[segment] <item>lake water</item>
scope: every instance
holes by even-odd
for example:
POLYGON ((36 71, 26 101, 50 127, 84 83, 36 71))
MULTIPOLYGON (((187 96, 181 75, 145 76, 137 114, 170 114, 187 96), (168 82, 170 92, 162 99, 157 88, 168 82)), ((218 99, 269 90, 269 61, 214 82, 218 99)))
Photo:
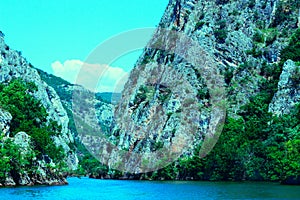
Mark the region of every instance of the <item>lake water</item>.
POLYGON ((208 182, 179 182, 139 181, 100 180, 84 178, 80 179, 76 178, 68 178, 69 185, 65 186, 54 186, 50 187, 46 186, 30 187, 4 188, 0 188, 0 200, 28 200, 32 199, 39 200, 39 199, 46 200, 54 199, 69 200, 104 200, 108 199, 129 200, 148 200, 161 199, 165 200, 170 199, 181 199, 179 200, 188 199, 206 200, 221 199, 239 199, 248 200, 253 199, 258 200, 262 199, 266 200, 281 199, 294 199, 292 200, 300 199, 300 186, 285 186, 274 183, 248 183, 208 182))

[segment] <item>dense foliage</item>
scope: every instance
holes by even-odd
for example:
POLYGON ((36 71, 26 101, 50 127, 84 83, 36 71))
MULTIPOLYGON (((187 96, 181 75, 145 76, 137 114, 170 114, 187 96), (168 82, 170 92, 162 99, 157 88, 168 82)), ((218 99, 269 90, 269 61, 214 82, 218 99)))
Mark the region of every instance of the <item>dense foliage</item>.
POLYGON ((220 43, 225 43, 225 41, 227 37, 228 32, 226 28, 226 21, 224 20, 220 20, 216 25, 218 28, 214 30, 214 34, 217 42, 220 43))
POLYGON ((80 159, 79 166, 77 173, 81 175, 89 175, 89 177, 98 178, 105 177, 108 173, 108 167, 102 164, 92 156, 87 153, 87 154, 80 159))
POLYGON ((34 83, 25 83, 20 80, 13 80, 7 85, 1 85, 0 90, 0 97, 1 95, 0 104, 1 108, 9 112, 12 116, 12 120, 10 126, 10 136, 14 136, 16 133, 23 131, 30 135, 33 143, 34 148, 38 156, 41 156, 46 154, 55 160, 59 161, 63 159, 64 155, 61 147, 56 147, 56 146, 51 138, 59 133, 61 128, 55 121, 48 121, 47 118, 48 115, 45 108, 41 105, 42 104, 31 95, 37 88, 34 83))
POLYGON ((286 48, 282 50, 281 55, 281 64, 285 62, 286 60, 290 59, 296 62, 300 62, 300 29, 297 29, 295 33, 292 36, 290 40, 289 44, 286 48))
POLYGON ((268 101, 266 96, 260 94, 252 98, 250 102, 243 109, 242 117, 236 119, 228 117, 222 134, 217 144, 213 150, 207 157, 200 159, 198 155, 198 149, 195 153, 195 156, 182 158, 161 170, 147 175, 153 179, 165 179, 169 180, 178 179, 211 180, 260 180, 283 181, 290 177, 296 177, 300 175, 300 105, 291 114, 280 117, 272 116, 268 111, 268 101))
POLYGON ((34 151, 25 153, 24 154, 20 152, 20 147, 14 143, 12 139, 10 138, 5 138, 3 134, 1 134, 0 137, 0 158, 1 156, 0 165, 0 182, 3 183, 9 172, 14 178, 18 175, 18 172, 22 173, 26 168, 27 170, 28 168, 27 173, 31 173, 35 170, 32 166, 32 162, 33 162, 35 156, 36 156, 34 151))

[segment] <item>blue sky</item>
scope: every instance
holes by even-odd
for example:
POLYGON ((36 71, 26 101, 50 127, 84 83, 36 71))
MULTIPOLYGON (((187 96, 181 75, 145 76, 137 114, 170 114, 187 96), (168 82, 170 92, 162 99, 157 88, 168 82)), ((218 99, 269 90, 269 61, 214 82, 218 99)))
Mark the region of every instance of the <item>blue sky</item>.
MULTIPOLYGON (((53 73, 51 65, 56 62, 60 62, 64 67, 64 62, 71 60, 79 60, 84 61, 91 51, 104 41, 113 36, 132 29, 148 27, 155 27, 159 22, 168 3, 168 0, 129 0, 125 1, 121 0, 87 0, 83 1, 75 0, 53 0, 49 1, 41 0, 2 0, 0 3, 0 29, 5 35, 6 43, 12 48, 21 51, 23 56, 35 66, 49 72, 53 73)), ((117 62, 118 67, 123 68, 126 72, 130 71, 140 52, 136 52, 124 57, 117 62)))

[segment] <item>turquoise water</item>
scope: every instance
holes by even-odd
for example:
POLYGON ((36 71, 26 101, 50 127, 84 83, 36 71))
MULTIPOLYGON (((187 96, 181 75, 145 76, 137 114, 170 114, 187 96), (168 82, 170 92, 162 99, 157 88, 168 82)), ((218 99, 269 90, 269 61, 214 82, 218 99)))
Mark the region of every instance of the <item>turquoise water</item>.
POLYGON ((248 200, 253 199, 258 200, 262 199, 266 200, 277 199, 300 199, 300 186, 284 186, 274 183, 245 183, 211 182, 167 182, 145 181, 130 181, 108 180, 99 180, 84 178, 80 179, 76 178, 68 178, 69 185, 65 186, 54 186, 50 187, 46 186, 32 187, 4 188, 0 189, 0 200, 23 200, 38 199, 47 200, 51 199, 72 200, 98 200, 114 199, 123 200, 137 200, 142 199, 148 200, 161 199, 165 200, 170 199, 201 199, 205 200, 222 199, 239 199, 248 200))

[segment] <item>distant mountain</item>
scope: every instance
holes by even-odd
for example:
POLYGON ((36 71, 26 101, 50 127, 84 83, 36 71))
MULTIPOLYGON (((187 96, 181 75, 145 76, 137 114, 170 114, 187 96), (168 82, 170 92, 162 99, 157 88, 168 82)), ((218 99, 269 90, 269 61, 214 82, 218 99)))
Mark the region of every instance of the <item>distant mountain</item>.
MULTIPOLYGON (((70 83, 67 81, 61 78, 51 74, 45 72, 39 69, 37 69, 42 79, 49 85, 54 88, 60 97, 63 101, 70 101, 72 98, 72 91, 66 88, 73 87, 76 85, 70 83)), ((119 101, 121 97, 121 93, 105 92, 99 92, 95 94, 95 98, 96 98, 100 101, 102 101, 108 103, 117 104, 119 101)))
POLYGON ((118 103, 121 97, 121 93, 104 92, 103 92, 99 93, 96 93, 96 98, 99 98, 99 100, 109 103, 114 104, 114 105, 118 103))

